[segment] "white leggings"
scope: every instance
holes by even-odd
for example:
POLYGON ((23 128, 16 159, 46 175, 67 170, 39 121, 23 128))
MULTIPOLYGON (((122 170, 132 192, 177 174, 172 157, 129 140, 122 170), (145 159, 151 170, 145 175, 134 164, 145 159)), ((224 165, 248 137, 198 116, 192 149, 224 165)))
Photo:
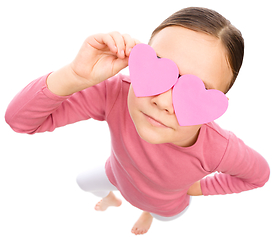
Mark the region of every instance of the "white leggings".
MULTIPOLYGON (((90 192, 99 197, 103 198, 107 196, 110 192, 111 191, 117 191, 118 189, 109 181, 105 172, 105 166, 100 166, 82 173, 77 176, 77 183, 81 189, 87 192, 90 192)), ((170 217, 165 217, 161 216, 151 213, 152 216, 156 219, 162 221, 170 221, 175 219, 183 215, 187 210, 189 206, 182 211, 182 212, 177 215, 170 217)))

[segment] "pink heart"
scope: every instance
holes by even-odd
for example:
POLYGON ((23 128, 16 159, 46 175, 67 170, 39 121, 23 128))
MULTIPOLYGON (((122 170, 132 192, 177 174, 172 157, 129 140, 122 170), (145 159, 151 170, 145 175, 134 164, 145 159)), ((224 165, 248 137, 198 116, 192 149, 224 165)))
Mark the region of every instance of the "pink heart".
POLYGON ((158 58, 153 48, 148 45, 144 44, 137 44, 132 50, 130 54, 129 61, 129 68, 131 81, 135 95, 138 97, 143 97, 157 95, 167 91, 174 86, 178 79, 179 71, 177 66, 172 60, 164 58, 158 58))
POLYGON ((158 59, 156 53, 149 45, 143 44, 138 44, 131 51, 129 59, 129 63, 130 77, 134 92, 137 97, 144 97, 157 95, 167 91, 173 87, 173 91, 172 93, 174 110, 180 126, 185 126, 198 125, 210 122, 221 116, 227 109, 228 105, 228 101, 225 95, 218 90, 206 90, 203 81, 194 75, 183 75, 178 80, 179 71, 177 65, 171 60, 164 58, 158 59))
POLYGON ((173 104, 176 116, 180 126, 184 126, 197 125, 207 123, 212 121, 224 114, 227 109, 228 105, 228 100, 225 95, 225 94, 218 90, 212 89, 207 91, 203 82, 197 76, 191 75, 182 75, 179 79, 173 89, 173 104))

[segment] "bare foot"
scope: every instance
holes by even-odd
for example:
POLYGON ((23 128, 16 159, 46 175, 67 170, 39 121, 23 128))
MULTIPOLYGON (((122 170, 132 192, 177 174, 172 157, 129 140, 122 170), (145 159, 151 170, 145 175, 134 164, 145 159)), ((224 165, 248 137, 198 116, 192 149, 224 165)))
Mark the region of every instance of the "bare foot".
POLYGON ((152 223, 153 219, 152 215, 148 212, 143 212, 139 219, 138 220, 133 227, 131 231, 133 233, 136 235, 144 234, 147 233, 152 223))
POLYGON ((112 193, 114 192, 110 192, 108 195, 96 204, 95 209, 97 211, 105 211, 108 207, 113 206, 117 207, 121 206, 122 202, 120 199, 116 198, 116 196, 112 193))

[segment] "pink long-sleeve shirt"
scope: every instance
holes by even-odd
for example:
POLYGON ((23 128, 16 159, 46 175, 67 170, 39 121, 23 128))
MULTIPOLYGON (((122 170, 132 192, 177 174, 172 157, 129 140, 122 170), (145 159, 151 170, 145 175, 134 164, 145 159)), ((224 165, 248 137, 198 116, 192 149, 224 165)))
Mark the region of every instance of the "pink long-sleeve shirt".
POLYGON ((127 98, 130 82, 129 77, 119 74, 95 86, 65 97, 55 95, 46 86, 47 75, 32 82, 21 91, 11 102, 6 113, 6 121, 16 132, 33 134, 37 132, 52 131, 56 128, 79 121, 91 118, 102 121, 107 121, 111 134, 111 155, 106 163, 106 173, 111 183, 117 187, 125 199, 137 208, 166 217, 174 216, 184 210, 189 205, 189 196, 187 192, 190 186, 197 181, 201 180, 202 195, 212 195, 237 193, 261 187, 268 181, 270 172, 268 164, 261 155, 246 145, 231 132, 222 129, 214 122, 202 125, 196 144, 190 147, 183 148, 170 143, 155 145, 148 143, 139 137, 128 111, 127 98), (212 176, 205 177, 213 172, 219 172, 212 176))

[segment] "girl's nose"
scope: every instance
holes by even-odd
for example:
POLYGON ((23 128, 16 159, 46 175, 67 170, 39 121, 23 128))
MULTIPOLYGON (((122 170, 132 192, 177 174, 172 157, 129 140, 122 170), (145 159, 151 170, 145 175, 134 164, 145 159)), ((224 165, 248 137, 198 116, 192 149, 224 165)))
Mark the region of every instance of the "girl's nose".
POLYGON ((160 109, 161 110, 163 110, 169 113, 170 114, 174 114, 174 111, 172 97, 172 89, 168 90, 168 91, 158 95, 154 96, 151 100, 153 105, 154 105, 160 109))

